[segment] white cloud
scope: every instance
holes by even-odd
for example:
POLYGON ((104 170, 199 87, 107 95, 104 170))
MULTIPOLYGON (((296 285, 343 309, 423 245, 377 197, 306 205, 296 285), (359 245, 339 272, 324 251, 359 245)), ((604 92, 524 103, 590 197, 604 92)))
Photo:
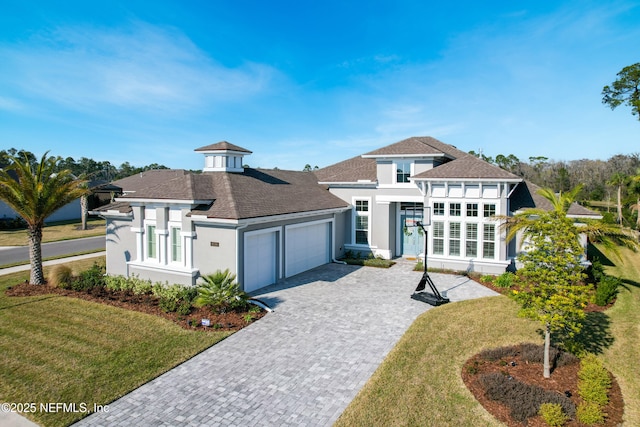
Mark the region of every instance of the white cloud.
POLYGON ((108 30, 85 27, 79 28, 60 28, 51 33, 42 33, 25 44, 0 47, 4 63, 4 80, 9 81, 31 97, 43 99, 77 110, 89 110, 107 105, 127 109, 174 112, 222 102, 242 100, 267 90, 277 71, 264 64, 246 63, 235 68, 225 67, 209 57, 179 31, 138 22, 125 29, 108 30))

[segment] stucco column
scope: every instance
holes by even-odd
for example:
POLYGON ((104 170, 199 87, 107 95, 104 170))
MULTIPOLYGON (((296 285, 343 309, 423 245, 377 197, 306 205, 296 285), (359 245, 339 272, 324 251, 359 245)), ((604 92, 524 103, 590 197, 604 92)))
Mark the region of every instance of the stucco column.
POLYGON ((159 230, 161 229, 156 229, 157 250, 158 262, 164 265, 168 264, 167 247, 167 239, 169 231, 165 229, 159 230))
POLYGON ((182 248, 183 256, 183 265, 188 269, 193 269, 193 239, 195 236, 195 232, 184 232, 184 231, 179 234, 183 240, 183 250, 182 248))

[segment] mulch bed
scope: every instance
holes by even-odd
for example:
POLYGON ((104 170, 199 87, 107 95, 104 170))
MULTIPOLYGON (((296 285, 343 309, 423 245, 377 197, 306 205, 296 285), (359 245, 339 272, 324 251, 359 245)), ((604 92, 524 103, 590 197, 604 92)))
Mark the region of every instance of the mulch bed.
POLYGON ((237 312, 217 313, 206 307, 198 308, 193 307, 189 315, 182 315, 172 312, 168 313, 159 308, 157 299, 152 295, 136 295, 128 291, 114 291, 104 288, 95 288, 87 292, 82 292, 58 288, 45 285, 34 285, 27 283, 21 283, 7 289, 5 295, 13 297, 19 297, 45 295, 52 294, 76 298, 149 314, 159 316, 174 322, 186 329, 233 331, 241 329, 266 314, 264 310, 251 314, 252 319, 249 323, 244 319, 248 312, 237 312), (201 319, 209 319, 211 326, 207 327, 201 325, 201 319))
MULTIPOLYGON (((552 390, 562 394, 569 390, 571 394, 571 399, 577 407, 580 402, 577 387, 577 373, 579 369, 579 363, 559 367, 553 370, 549 379, 543 378, 543 367, 540 363, 522 362, 519 355, 509 360, 488 361, 476 355, 465 363, 462 370, 462 379, 467 387, 486 410, 499 420, 511 427, 521 426, 534 427, 543 427, 548 426, 540 416, 530 418, 523 424, 512 419, 509 409, 503 404, 489 399, 485 396, 483 387, 479 383, 480 375, 496 372, 505 373, 524 383, 537 385, 547 390, 552 390), (511 366, 511 361, 515 362, 516 366, 511 366)), ((609 393, 610 401, 603 411, 608 415, 604 423, 597 426, 611 427, 622 425, 624 405, 622 394, 616 379, 612 375, 612 386, 609 393)), ((564 425, 570 427, 581 427, 585 425, 575 420, 571 420, 564 425)))

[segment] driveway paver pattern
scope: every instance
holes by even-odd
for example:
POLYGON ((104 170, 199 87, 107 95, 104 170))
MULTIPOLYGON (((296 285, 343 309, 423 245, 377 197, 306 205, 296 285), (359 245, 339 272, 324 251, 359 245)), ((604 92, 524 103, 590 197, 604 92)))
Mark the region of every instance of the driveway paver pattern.
MULTIPOLYGON (((83 426, 166 426, 179 425, 202 426, 262 426, 266 425, 329 426, 335 421, 367 381, 406 330, 419 315, 433 307, 409 298, 421 276, 411 270, 413 263, 402 262, 388 269, 329 264, 301 274, 261 290, 255 296, 275 309, 260 320, 201 353, 188 361, 110 404, 109 412, 93 414, 76 424, 83 426)), ((498 294, 463 276, 430 274, 436 285, 452 302, 498 294)))

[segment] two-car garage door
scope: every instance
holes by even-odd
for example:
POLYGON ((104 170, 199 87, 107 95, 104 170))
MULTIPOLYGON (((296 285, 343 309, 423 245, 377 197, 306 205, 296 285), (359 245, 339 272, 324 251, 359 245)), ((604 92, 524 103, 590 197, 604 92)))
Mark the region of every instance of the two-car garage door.
POLYGON ((279 276, 280 264, 284 267, 284 277, 288 277, 327 263, 331 262, 331 222, 327 221, 298 224, 245 233, 244 268, 244 290, 249 292, 276 282, 279 276))

